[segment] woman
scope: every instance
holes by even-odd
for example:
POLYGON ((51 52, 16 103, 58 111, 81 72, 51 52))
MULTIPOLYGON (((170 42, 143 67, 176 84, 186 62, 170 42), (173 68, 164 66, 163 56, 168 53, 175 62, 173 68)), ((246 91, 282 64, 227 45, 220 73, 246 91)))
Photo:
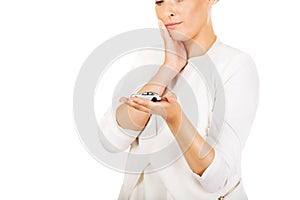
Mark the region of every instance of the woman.
MULTIPOLYGON (((162 100, 157 102, 135 97, 123 97, 119 100, 124 103, 117 108, 115 120, 122 130, 130 130, 132 135, 122 135, 113 129, 113 124, 106 118, 113 117, 106 115, 99 125, 104 127, 104 135, 116 151, 121 151, 131 146, 130 152, 137 152, 142 153, 158 144, 163 145, 166 140, 175 138, 183 154, 179 159, 164 168, 151 173, 145 173, 141 171, 138 175, 126 174, 120 194, 118 199, 173 199, 177 200, 186 199, 223 199, 240 200, 247 199, 241 180, 241 154, 250 130, 255 114, 257 106, 259 81, 255 65, 250 56, 243 52, 222 43, 217 37, 214 32, 211 19, 211 7, 218 1, 212 0, 156 0, 156 12, 165 47, 164 62, 150 81, 141 88, 138 92, 152 91, 162 96, 162 100), (208 55, 218 71, 221 79, 222 93, 219 87, 213 87, 212 96, 203 93, 208 90, 202 80, 196 79, 189 83, 199 97, 204 102, 199 112, 200 119, 208 118, 208 121, 200 120, 202 128, 194 125, 185 113, 185 108, 179 103, 180 97, 176 92, 180 85, 176 76, 191 73, 188 61, 192 58, 202 57, 204 55, 208 55), (151 116, 161 116, 168 130, 164 131, 162 138, 145 142, 138 137, 146 129, 151 116), (214 104, 222 98, 223 92, 225 100, 225 115, 222 124, 222 129, 218 129, 210 115, 215 112, 214 104), (166 91, 171 88, 172 92, 166 91)), ((155 164, 150 162, 148 167, 155 164)))

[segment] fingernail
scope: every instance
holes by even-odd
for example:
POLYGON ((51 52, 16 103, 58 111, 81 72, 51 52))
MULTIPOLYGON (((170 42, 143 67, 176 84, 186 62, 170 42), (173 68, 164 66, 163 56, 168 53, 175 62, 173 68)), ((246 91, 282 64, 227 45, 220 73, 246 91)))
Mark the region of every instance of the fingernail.
POLYGON ((125 97, 121 97, 119 100, 119 102, 126 102, 126 98, 125 97))
POLYGON ((162 24, 161 20, 158 20, 158 24, 160 28, 162 26, 161 22, 162 24))
POLYGON ((176 102, 176 98, 170 98, 170 102, 172 103, 176 102))

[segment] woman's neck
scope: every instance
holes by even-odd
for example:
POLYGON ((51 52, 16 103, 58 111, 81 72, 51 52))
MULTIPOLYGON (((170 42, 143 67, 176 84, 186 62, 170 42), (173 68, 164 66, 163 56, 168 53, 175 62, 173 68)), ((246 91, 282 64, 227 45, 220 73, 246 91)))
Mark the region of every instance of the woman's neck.
POLYGON ((200 56, 206 53, 211 47, 214 43, 216 41, 217 37, 214 32, 213 28, 211 24, 210 24, 203 29, 196 35, 191 39, 184 42, 184 44, 188 54, 188 58, 199 56, 200 56))

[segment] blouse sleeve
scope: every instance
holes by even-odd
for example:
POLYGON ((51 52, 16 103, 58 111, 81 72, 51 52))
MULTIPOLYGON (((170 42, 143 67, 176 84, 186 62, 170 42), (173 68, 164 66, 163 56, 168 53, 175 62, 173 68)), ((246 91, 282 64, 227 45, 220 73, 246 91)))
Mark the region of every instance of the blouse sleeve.
MULTIPOLYGON (((227 77, 223 82, 225 101, 225 114, 221 129, 214 127, 217 123, 212 120, 211 125, 207 139, 207 142, 212 145, 215 151, 215 156, 213 161, 201 176, 194 174, 204 189, 210 192, 216 192, 227 186, 227 184, 240 177, 241 154, 251 128, 257 109, 259 94, 259 79, 255 64, 250 56, 245 53, 239 53, 230 63, 226 69, 227 77), (215 131, 219 131, 219 133, 213 132, 215 131)), ((215 98, 219 98, 217 94, 215 98)))
POLYGON ((118 124, 112 107, 109 107, 104 115, 101 119, 99 123, 100 130, 99 137, 101 142, 105 149, 109 151, 110 152, 118 152, 126 150, 131 144, 138 136, 141 132, 142 131, 137 131, 121 128, 118 124))

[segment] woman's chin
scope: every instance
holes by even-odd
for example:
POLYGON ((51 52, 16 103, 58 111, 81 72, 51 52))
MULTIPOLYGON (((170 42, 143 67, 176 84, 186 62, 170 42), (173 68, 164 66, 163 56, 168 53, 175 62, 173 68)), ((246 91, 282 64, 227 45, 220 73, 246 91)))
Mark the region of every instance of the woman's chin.
POLYGON ((170 35, 172 38, 173 39, 179 41, 186 41, 190 39, 185 33, 178 31, 177 32, 174 28, 173 30, 169 30, 170 35))

